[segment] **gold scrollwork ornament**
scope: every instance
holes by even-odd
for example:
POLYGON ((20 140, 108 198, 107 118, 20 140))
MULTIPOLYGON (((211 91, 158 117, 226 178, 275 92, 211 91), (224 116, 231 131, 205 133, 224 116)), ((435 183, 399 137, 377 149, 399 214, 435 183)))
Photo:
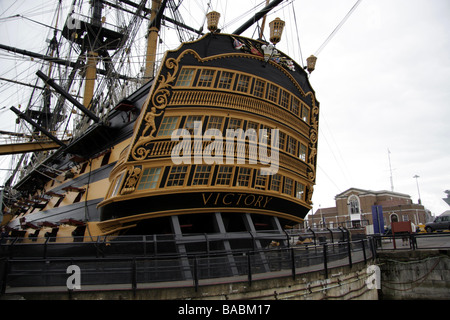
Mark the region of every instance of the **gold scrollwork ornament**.
POLYGON ((144 124, 144 128, 140 136, 134 146, 132 152, 133 159, 138 161, 146 158, 150 151, 146 147, 149 142, 154 139, 154 134, 156 131, 156 126, 155 119, 163 114, 163 111, 157 114, 157 110, 164 110, 168 104, 170 99, 172 84, 175 81, 178 70, 178 60, 171 58, 167 60, 165 64, 168 69, 173 69, 172 73, 168 72, 167 77, 164 75, 160 75, 159 84, 148 100, 144 108, 147 110, 143 120, 144 124))
POLYGON ((129 172, 128 177, 121 192, 122 195, 129 194, 135 191, 137 182, 139 181, 142 172, 142 168, 140 166, 136 166, 131 168, 129 172))

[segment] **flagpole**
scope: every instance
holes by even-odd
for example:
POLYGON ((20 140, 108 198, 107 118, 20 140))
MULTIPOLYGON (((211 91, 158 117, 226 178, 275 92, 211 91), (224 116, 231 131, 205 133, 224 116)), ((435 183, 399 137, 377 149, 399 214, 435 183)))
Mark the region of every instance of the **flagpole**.
POLYGON ((392 192, 394 191, 393 180, 392 171, 391 164, 390 153, 391 153, 388 147, 388 157, 389 161, 390 175, 391 190, 392 192))

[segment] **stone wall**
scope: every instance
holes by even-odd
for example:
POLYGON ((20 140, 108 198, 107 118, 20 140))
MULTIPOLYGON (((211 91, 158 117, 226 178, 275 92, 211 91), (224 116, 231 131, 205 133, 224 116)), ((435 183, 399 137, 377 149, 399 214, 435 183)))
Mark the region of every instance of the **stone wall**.
MULTIPOLYGON (((328 279, 325 279, 323 271, 315 271, 296 275, 295 279, 291 276, 254 279, 251 283, 242 279, 233 283, 220 283, 220 279, 215 279, 216 282, 200 282, 197 292, 192 285, 172 287, 160 283, 160 287, 146 288, 144 283, 135 290, 114 288, 98 288, 91 290, 87 290, 67 292, 27 292, 17 293, 11 298, 38 299, 49 299, 53 300, 64 299, 95 300, 111 299, 130 300, 234 300, 242 299, 275 300, 378 300, 378 293, 376 288, 371 288, 366 284, 370 275, 367 271, 368 265, 362 262, 353 264, 352 268, 348 267, 329 268, 328 279)), ((231 279, 221 279, 227 281, 231 279)))
POLYGON ((381 288, 380 299, 388 300, 427 299, 436 300, 450 300, 450 250, 419 250, 413 251, 409 250, 405 251, 398 250, 392 251, 382 252, 378 254, 378 260, 381 271, 381 288))

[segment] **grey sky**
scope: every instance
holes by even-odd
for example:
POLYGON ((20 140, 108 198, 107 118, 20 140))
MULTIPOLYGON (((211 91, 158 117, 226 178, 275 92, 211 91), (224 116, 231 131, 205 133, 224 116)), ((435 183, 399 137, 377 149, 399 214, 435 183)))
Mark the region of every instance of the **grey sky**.
MULTIPOLYGON (((363 0, 355 11, 335 36, 319 54, 316 69, 309 78, 321 107, 318 158, 317 182, 313 198, 314 210, 335 205, 334 196, 352 187, 374 190, 391 190, 388 156, 389 148, 392 167, 394 191, 409 194, 416 203, 418 198, 416 182, 413 176, 417 174, 422 202, 434 215, 450 209, 442 199, 445 195, 444 190, 450 189, 450 142, 449 109, 450 93, 450 36, 450 1, 444 0, 363 0)), ((297 36, 300 42, 303 61, 317 50, 354 4, 357 0, 294 0, 296 23, 291 4, 269 15, 267 22, 279 17, 288 23, 282 41, 276 46, 296 60, 300 59, 297 36), (297 25, 298 33, 291 32, 297 25)), ((0 43, 36 51, 43 52, 45 35, 35 35, 40 27, 34 23, 22 20, 15 22, 0 20, 0 43)), ((242 8, 265 1, 212 0, 212 8, 222 13, 222 23, 229 27, 223 32, 232 32, 240 23, 230 24, 236 15, 236 7, 242 8)), ((0 81, 0 107, 15 105, 26 101, 21 92, 4 91, 4 82, 0 81)), ((15 13, 27 14, 28 0, 19 5, 10 0, 2 0, 0 7, 0 19, 15 13)), ((12 68, 13 75, 24 61, 12 59, 2 53, 0 73, 6 73, 5 68, 12 68)), ((0 116, 7 120, 0 122, 0 129, 15 131, 14 116, 1 110, 0 116)), ((29 17, 43 22, 46 13, 44 9, 41 14, 29 17)), ((23 79, 34 83, 32 76, 35 71, 29 71, 23 79)), ((9 165, 2 156, 0 162, 1 169, 9 165)), ((43 9, 50 2, 41 0, 43 9)), ((187 0, 191 6, 198 3, 187 0)), ((198 15, 190 18, 198 20, 198 15)))

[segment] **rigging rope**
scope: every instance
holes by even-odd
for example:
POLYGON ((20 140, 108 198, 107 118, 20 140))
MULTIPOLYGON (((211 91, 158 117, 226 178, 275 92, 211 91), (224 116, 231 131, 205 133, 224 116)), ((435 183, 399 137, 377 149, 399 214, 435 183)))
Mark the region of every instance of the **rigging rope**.
POLYGON ((299 30, 297 23, 297 18, 295 13, 295 9, 292 0, 291 5, 292 3, 292 9, 294 18, 295 28, 297 30, 296 35, 297 33, 297 39, 300 55, 300 59, 302 67, 303 68, 304 68, 303 57, 300 43, 300 39, 298 30, 299 30))
POLYGON ((317 57, 318 55, 339 30, 349 17, 354 11, 360 3, 363 0, 357 0, 357 1, 344 18, 333 31, 319 48, 314 55, 317 57))

